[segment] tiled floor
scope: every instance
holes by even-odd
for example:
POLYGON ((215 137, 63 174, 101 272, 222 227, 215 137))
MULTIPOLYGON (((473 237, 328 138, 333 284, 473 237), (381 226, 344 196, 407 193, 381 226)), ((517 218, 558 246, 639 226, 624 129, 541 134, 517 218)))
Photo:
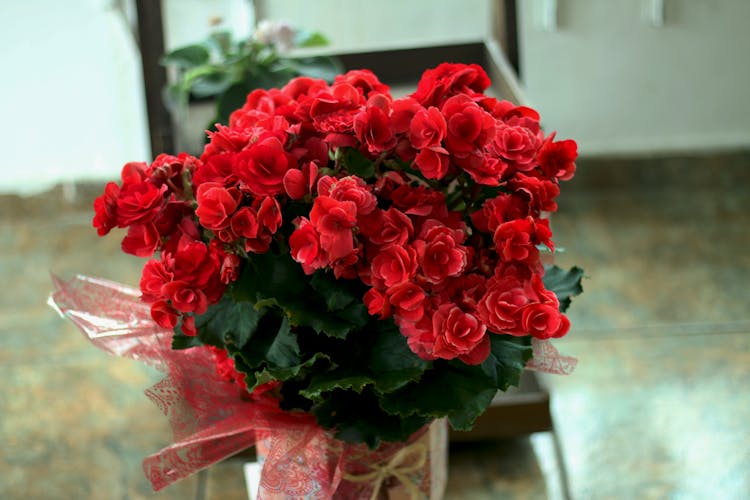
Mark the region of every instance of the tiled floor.
MULTIPOLYGON (((744 499, 750 492, 750 231, 750 153, 698 159, 581 162, 578 179, 566 186, 553 227, 558 245, 568 248, 557 260, 562 265, 580 264, 587 270, 586 293, 575 301, 570 314, 574 326, 568 337, 557 344, 562 352, 579 357, 579 367, 570 377, 544 377, 552 392, 554 413, 574 499, 689 498, 744 499)), ((0 196, 0 447, 0 498, 48 499, 111 498, 242 498, 244 489, 238 460, 229 461, 153 495, 140 469, 140 459, 170 442, 168 424, 141 391, 159 378, 157 373, 132 361, 108 357, 85 342, 74 327, 58 318, 44 303, 50 288, 49 271, 68 277, 78 272, 137 284, 141 261, 120 254, 116 236, 99 240, 89 227, 92 190, 82 189, 73 203, 66 202, 60 190, 29 199, 0 196)), ((537 436, 493 443, 453 446, 447 499, 554 498, 560 493, 549 470, 556 465, 537 436)))

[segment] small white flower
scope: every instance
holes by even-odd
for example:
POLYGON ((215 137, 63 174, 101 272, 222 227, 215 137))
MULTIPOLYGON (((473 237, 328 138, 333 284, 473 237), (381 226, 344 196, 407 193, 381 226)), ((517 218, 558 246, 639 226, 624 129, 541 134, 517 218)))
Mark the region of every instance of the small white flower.
POLYGON ((277 51, 281 52, 285 52, 291 49, 294 45, 295 30, 287 21, 280 21, 262 20, 257 26, 254 36, 255 39, 264 44, 273 44, 277 51))

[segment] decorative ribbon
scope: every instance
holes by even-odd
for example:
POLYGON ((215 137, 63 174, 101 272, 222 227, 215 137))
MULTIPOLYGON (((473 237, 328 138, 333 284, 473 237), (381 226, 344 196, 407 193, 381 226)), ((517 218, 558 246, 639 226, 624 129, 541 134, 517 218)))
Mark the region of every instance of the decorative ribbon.
POLYGON ((369 500, 376 500, 381 489, 383 482, 390 477, 395 477, 407 489, 412 500, 418 500, 422 493, 407 475, 422 470, 426 464, 428 448, 424 443, 418 441, 401 448, 386 464, 368 464, 374 471, 360 474, 343 473, 343 479, 356 483, 372 483, 373 491, 369 500))
MULTIPOLYGON (((53 276, 54 290, 48 304, 79 327, 90 342, 108 353, 141 361, 166 373, 167 377, 145 392, 169 419, 174 438, 173 444, 146 458, 143 463, 144 471, 156 491, 256 444, 269 435, 273 444, 263 465, 259 498, 281 498, 328 499, 351 486, 373 482, 373 500, 379 494, 387 477, 394 477, 402 483, 413 499, 419 498, 420 492, 407 476, 425 466, 428 453, 425 445, 416 441, 386 449, 383 453, 358 455, 356 446, 342 445, 317 425, 312 415, 281 410, 271 395, 250 395, 219 376, 211 352, 201 347, 175 351, 171 347, 172 332, 156 325, 151 318, 149 306, 140 301, 140 291, 121 284, 80 275, 66 282, 53 276), (343 474, 348 465, 364 465, 374 470, 363 474, 343 474), (384 462, 374 457, 389 456, 396 447, 398 451, 383 465, 369 465, 384 462), (341 483, 343 478, 353 484, 341 483)), ((561 357, 550 343, 534 342, 535 369, 563 373, 571 367, 570 358, 561 357)))
MULTIPOLYGON (((324 433, 309 414, 282 411, 271 397, 262 398, 243 397, 236 385, 223 379, 218 375, 212 354, 205 348, 178 350, 171 349, 171 332, 156 325, 151 318, 149 307, 140 301, 140 292, 125 285, 79 275, 67 282, 53 276, 54 291, 49 300, 50 305, 80 328, 88 340, 101 349, 111 354, 138 360, 165 372, 168 376, 145 392, 169 419, 174 438, 173 444, 144 459, 142 468, 156 491, 254 445, 259 433, 279 433, 298 434, 301 430, 306 437, 324 433)), ((337 485, 334 479, 335 469, 321 470, 318 478, 324 486, 320 498, 328 498, 337 485)), ((265 465, 271 468, 279 465, 271 461, 265 465)), ((279 440, 283 445, 292 446, 285 440, 279 440)), ((302 446, 306 443, 293 443, 302 446)))
POLYGON ((569 356, 562 356, 550 341, 533 338, 532 341, 533 357, 526 365, 526 369, 541 372, 562 375, 567 375, 573 372, 578 362, 577 358, 569 356))

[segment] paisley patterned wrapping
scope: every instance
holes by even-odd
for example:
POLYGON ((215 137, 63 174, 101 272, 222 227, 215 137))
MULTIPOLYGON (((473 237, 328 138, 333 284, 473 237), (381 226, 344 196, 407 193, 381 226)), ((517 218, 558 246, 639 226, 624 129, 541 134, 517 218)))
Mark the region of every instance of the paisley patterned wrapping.
POLYGON ((392 500, 410 500, 427 498, 438 500, 443 497, 447 478, 447 446, 448 442, 447 421, 440 419, 417 432, 405 443, 385 443, 375 450, 369 450, 365 445, 348 445, 327 436, 318 436, 310 442, 302 436, 295 436, 288 433, 275 433, 267 436, 257 442, 257 455, 263 466, 259 499, 269 500, 325 498, 317 495, 326 488, 317 478, 325 475, 309 472, 328 462, 338 460, 340 465, 336 479, 337 486, 331 497, 339 500, 388 498, 392 500), (269 463, 276 464, 269 468, 269 463))
POLYGON ((561 375, 567 375, 573 372, 578 362, 577 358, 569 356, 562 356, 549 340, 541 340, 534 338, 532 341, 533 357, 526 365, 526 369, 542 372, 561 375))
MULTIPOLYGON (((50 305, 76 324, 93 344, 111 354, 138 360, 165 372, 166 377, 145 393, 168 416, 175 443, 144 459, 143 468, 154 489, 158 490, 256 444, 263 461, 259 499, 297 498, 301 499, 356 498, 375 498, 387 491, 390 498, 441 498, 447 475, 447 433, 445 421, 438 421, 416 433, 407 443, 387 443, 372 452, 363 445, 345 444, 317 425, 311 414, 281 411, 271 394, 251 395, 219 376, 211 352, 200 347, 183 350, 171 350, 171 333, 152 322, 148 305, 141 302, 139 291, 118 283, 79 275, 67 282, 53 276, 54 291, 49 300, 50 305)), ((534 350, 534 369, 566 374, 571 365, 570 358, 562 358, 549 343, 536 342, 534 350)))

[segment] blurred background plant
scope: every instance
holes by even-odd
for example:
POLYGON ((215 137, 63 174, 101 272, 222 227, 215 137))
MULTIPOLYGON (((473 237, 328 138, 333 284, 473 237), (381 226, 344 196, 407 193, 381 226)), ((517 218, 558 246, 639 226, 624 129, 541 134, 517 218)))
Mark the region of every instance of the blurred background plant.
MULTIPOLYGON (((293 49, 320 47, 329 43, 326 37, 319 32, 296 28, 285 22, 264 20, 259 23, 254 33, 248 39, 234 40, 230 31, 218 30, 210 34, 205 40, 180 47, 165 54, 161 63, 168 68, 170 82, 164 89, 165 104, 172 114, 178 128, 189 129, 184 122, 196 119, 187 112, 192 103, 211 102, 214 113, 204 129, 213 130, 216 123, 227 124, 232 111, 242 107, 249 92, 259 88, 266 89, 283 86, 292 78, 303 75, 332 82, 333 78, 345 69, 336 58, 328 56, 298 56, 291 53, 293 49)), ((194 138, 186 137, 182 144, 194 144, 194 138)))

